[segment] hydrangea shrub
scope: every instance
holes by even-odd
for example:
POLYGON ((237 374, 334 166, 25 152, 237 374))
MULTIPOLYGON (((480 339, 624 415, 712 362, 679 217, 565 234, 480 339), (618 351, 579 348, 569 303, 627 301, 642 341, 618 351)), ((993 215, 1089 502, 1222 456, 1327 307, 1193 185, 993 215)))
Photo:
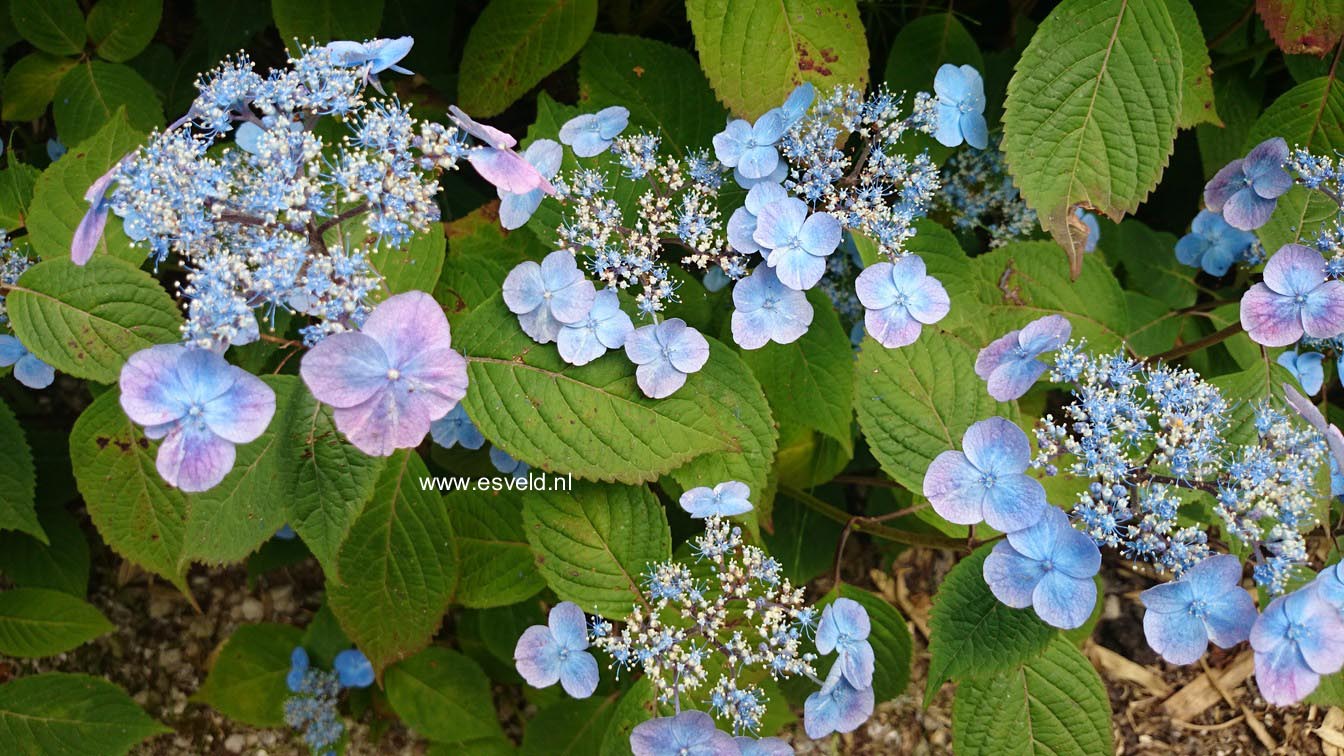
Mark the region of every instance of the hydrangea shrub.
MULTIPOLYGON (((1215 647, 1254 657, 1254 689, 1271 705, 1344 704, 1344 581, 1336 539, 1344 493, 1344 442, 1330 398, 1344 369, 1344 129, 1334 73, 1303 55, 1338 55, 1344 12, 1290 0, 1209 27, 1213 4, 1188 0, 1072 0, 1025 12, 1030 38, 1005 43, 1002 8, 899 14, 896 29, 856 2, 697 0, 665 18, 590 1, 501 0, 423 20, 386 8, 277 1, 243 30, 197 5, 199 17, 153 0, 10 1, 0 49, 5 64, 0 219, 0 655, 29 659, 60 655, 113 629, 88 598, 89 539, 196 604, 191 572, 244 563, 253 574, 304 562, 322 578, 310 624, 245 623, 219 648, 194 700, 248 726, 280 728, 312 754, 345 753, 356 721, 377 734, 398 720, 437 753, 769 754, 862 748, 865 723, 910 687, 916 654, 926 649, 925 704, 952 682, 952 741, 959 753, 1114 753, 1109 696, 1085 654, 1106 596, 1133 605, 1142 636, 1163 665, 1198 665, 1215 647), (880 577, 905 548, 951 553, 927 617, 907 617, 880 577), (1263 60, 1285 53, 1295 84, 1263 60), (195 28, 189 47, 167 30, 195 28)), ((0 726, 1 753, 123 753, 166 730, 119 688, 89 675, 47 672, 0 683, 0 726)))

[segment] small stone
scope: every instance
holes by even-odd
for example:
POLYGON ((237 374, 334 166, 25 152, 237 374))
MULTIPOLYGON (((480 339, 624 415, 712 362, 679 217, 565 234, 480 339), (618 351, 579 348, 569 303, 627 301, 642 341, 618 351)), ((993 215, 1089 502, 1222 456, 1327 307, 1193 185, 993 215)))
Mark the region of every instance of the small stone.
POLYGON ((254 597, 249 597, 243 601, 241 607, 242 617, 251 622, 256 622, 262 619, 264 612, 264 608, 262 602, 254 597))
POLYGON ((224 743, 225 750, 231 753, 238 754, 242 752, 246 745, 246 737, 242 734, 236 733, 227 737, 224 743))

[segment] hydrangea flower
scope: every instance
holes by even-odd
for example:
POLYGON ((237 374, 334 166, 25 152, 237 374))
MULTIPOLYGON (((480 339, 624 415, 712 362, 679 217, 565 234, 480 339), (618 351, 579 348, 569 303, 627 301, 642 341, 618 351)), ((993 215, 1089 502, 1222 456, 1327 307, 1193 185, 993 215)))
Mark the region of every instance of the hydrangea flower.
POLYGON ((303 647, 295 647, 291 653, 291 666, 286 678, 286 685, 291 692, 298 693, 303 687, 305 677, 310 665, 309 655, 303 647))
POLYGON ((679 500, 680 506, 694 518, 701 519, 709 517, 727 517, 743 514, 754 509, 749 499, 750 489, 746 484, 738 481, 727 481, 712 487, 699 487, 684 491, 679 500))
POLYGON ((780 113, 786 131, 801 121, 814 101, 816 92, 814 85, 809 82, 803 82, 793 90, 782 105, 775 109, 780 113))
POLYGON ((997 530, 1008 532, 1033 526, 1049 508, 1043 486, 1024 472, 1030 464, 1031 450, 1025 433, 1013 423, 1001 417, 992 417, 971 425, 962 437, 963 451, 945 450, 930 464, 923 482, 923 492, 939 515, 952 523, 970 525, 984 521, 997 530))
POLYGON ((630 746, 634 756, 737 756, 742 752, 733 737, 717 728, 712 717, 703 711, 688 710, 671 717, 661 717, 648 720, 637 725, 631 732, 630 746))
POLYGON ((855 689, 871 688, 874 668, 874 650, 867 639, 871 630, 870 618, 862 605, 851 599, 841 597, 825 607, 818 625, 815 638, 817 649, 821 654, 830 654, 833 650, 837 652, 836 665, 840 667, 845 678, 855 689))
POLYGON ((1144 631, 1150 646, 1169 663, 1180 665, 1191 664, 1203 655, 1210 640, 1221 648, 1228 648, 1248 638, 1257 617, 1254 597, 1239 585, 1243 569, 1237 556, 1223 554, 1208 557, 1184 572, 1180 579, 1155 586, 1141 593, 1140 598, 1147 610, 1143 620, 1144 631))
POLYGON ((785 200, 773 202, 761 208, 753 235, 754 241, 764 249, 769 251, 766 261, 769 266, 775 268, 780 280, 788 287, 798 290, 808 290, 820 280, 826 269, 826 259, 839 246, 843 229, 835 216, 825 212, 814 212, 809 215, 807 204, 801 200, 791 197, 785 200))
POLYGON ((72 238, 71 251, 71 259, 74 264, 81 266, 88 262, 103 234, 111 204, 106 195, 107 191, 115 178, 122 161, 118 161, 104 174, 93 183, 83 197, 90 207, 77 226, 72 238))
POLYGON ((341 685, 347 688, 363 688, 368 687, 374 682, 375 676, 373 666, 367 657, 357 649, 348 649, 340 652, 334 657, 333 668, 341 685))
POLYGON ((1090 616, 1098 594, 1093 578, 1100 568, 1100 551, 1089 536, 1073 528, 1064 512, 1047 505, 1043 515, 1030 527, 1009 532, 1006 541, 998 542, 984 563, 983 575, 995 597, 1008 606, 1016 608, 1031 606, 1045 623, 1061 629, 1079 628, 1090 616))
POLYGON ((434 421, 445 416, 465 396, 467 385, 466 361, 451 346, 450 326, 439 305, 427 293, 414 291, 392 296, 378 305, 358 332, 351 331, 330 335, 304 356, 299 372, 317 400, 332 406, 335 425, 358 448, 371 456, 387 456, 400 448, 413 448, 422 442, 434 421))
POLYGON ((1274 254, 1265 266, 1263 282, 1253 285, 1241 299, 1240 320, 1252 340, 1266 346, 1285 346, 1301 339, 1304 334, 1316 338, 1331 338, 1344 332, 1344 282, 1325 279, 1325 260, 1319 251, 1302 245, 1286 244, 1274 254))
POLYGON ((1289 149, 1284 138, 1275 137, 1261 143, 1251 150, 1246 157, 1233 161, 1223 168, 1206 184, 1204 193, 1205 203, 1209 210, 1222 214, 1227 223, 1238 229, 1249 231, 1263 226, 1273 213, 1278 198, 1293 186, 1293 180, 1284 167, 1289 155, 1289 149))
POLYGON ((873 714, 875 699, 872 687, 855 688, 841 671, 839 663, 832 669, 820 690, 809 695, 804 704, 804 728, 809 738, 818 739, 835 732, 846 733, 856 729, 873 714))
POLYGON ((1250 232, 1234 228, 1218 213, 1206 209, 1200 211, 1192 223, 1190 232, 1179 240, 1175 248, 1177 260, 1185 265, 1202 268, 1206 272, 1215 276, 1223 276, 1233 264, 1242 258, 1243 253, 1255 243, 1256 237, 1250 232))
POLYGON ((1251 629, 1250 641, 1255 653, 1255 667, 1258 686, 1265 700, 1277 705, 1289 705, 1300 701, 1317 687, 1321 676, 1336 673, 1344 664, 1344 623, 1338 611, 1321 596, 1314 583, 1289 594, 1273 599, 1251 629))
POLYGON ((540 689, 560 682, 566 693, 576 698, 588 698, 597 687, 599 676, 597 661, 588 650, 589 642, 585 615, 577 605, 571 602, 561 602, 550 609, 547 626, 537 625, 529 627, 517 641, 514 657, 517 670, 529 685, 540 689))
POLYGON ((927 275, 924 261, 914 254, 898 259, 895 263, 879 262, 864 269, 856 279, 855 288, 859 300, 865 309, 864 321, 868 333, 884 347, 891 348, 906 346, 917 340, 924 325, 932 325, 942 319, 950 311, 950 300, 946 291, 939 281, 927 275))
POLYGON ((1338 562, 1327 567, 1320 572, 1314 581, 1317 591, 1321 598, 1332 606, 1339 612, 1344 613, 1344 562, 1338 562))
POLYGON ((434 442, 446 448, 452 448, 456 445, 461 445, 464 449, 475 450, 479 449, 485 444, 485 438, 470 419, 463 404, 459 403, 443 417, 431 423, 430 433, 434 442))
POLYGON ((813 309, 804 293, 784 285, 779 279, 775 271, 767 265, 758 265, 749 276, 738 281, 732 292, 734 311, 731 317, 731 328, 734 341, 747 350, 759 349, 771 341, 781 344, 790 344, 806 333, 813 319, 813 309))
POLYGON ((629 121, 629 110, 621 106, 611 106, 592 114, 583 114, 569 120, 560 128, 559 137, 561 142, 571 147, 577 156, 586 158, 595 156, 604 152, 610 147, 614 139, 624 131, 629 121))
POLYGON ((578 267, 573 255, 569 251, 559 250, 547 255, 540 264, 533 261, 525 261, 517 265, 507 276, 503 285, 503 298, 509 310, 519 316, 519 323, 525 333, 539 343, 548 343, 555 340, 564 325, 575 323, 586 317, 592 309, 596 294, 595 288, 578 267))
POLYGON ((235 444, 251 443, 265 431, 275 411, 275 392, 260 379, 225 361, 223 357, 209 350, 189 349, 177 344, 156 345, 133 354, 120 371, 120 403, 130 420, 145 427, 146 438, 161 439, 155 466, 164 480, 186 492, 204 491, 218 484, 235 464, 235 444))
POLYGON ((1087 229, 1087 233, 1084 243, 1084 252, 1091 252, 1095 250, 1100 238, 1100 227, 1095 213, 1088 212, 1081 207, 1074 207, 1074 215, 1083 225, 1087 229))
POLYGON ((776 183, 762 182, 756 184, 749 189, 743 206, 736 209, 729 219, 727 230, 727 234, 730 245, 737 251, 743 254, 763 253, 767 252, 754 238, 759 216, 765 206, 789 199, 788 191, 776 183))
POLYGON ((1337 426, 1328 423, 1323 413, 1308 399, 1289 384, 1283 383, 1285 400, 1303 419, 1325 438, 1333 465, 1344 471, 1344 434, 1337 426))
POLYGON ((698 372, 709 358, 709 346, 706 338, 679 318, 671 318, 658 323, 637 328, 628 335, 624 346, 627 357, 638 366, 636 373, 637 383, 646 396, 657 399, 669 396, 684 385, 688 374, 698 372))
POLYGON ((326 49, 332 53, 333 64, 364 69, 364 83, 372 84, 377 91, 384 92, 376 77, 379 73, 388 70, 407 75, 414 73, 397 64, 411 51, 414 41, 409 35, 393 39, 379 38, 362 43, 351 41, 334 41, 326 45, 326 49))
POLYGON ((280 527, 271 537, 281 540, 293 540, 299 537, 298 535, 288 523, 280 527))
POLYGON ((604 289, 596 294, 588 314, 576 322, 563 325, 556 338, 559 354, 567 363, 578 366, 584 365, 602 356, 607 350, 621 348, 634 328, 631 318, 621 309, 617 292, 613 289, 604 289))
POLYGON ((1037 358, 1042 354, 1060 349, 1071 337, 1071 323, 1062 315, 1050 315, 1031 322, 1019 330, 1011 331, 992 342, 979 352, 975 365, 975 373, 988 383, 988 393, 998 401, 1009 401, 1019 398, 1037 381, 1047 368, 1046 364, 1037 358))
POLYGON ((728 123, 724 131, 714 136, 712 141, 717 159, 726 167, 737 168, 746 179, 762 179, 776 171, 781 159, 775 145, 786 130, 785 116, 778 109, 764 113, 753 125, 740 118, 728 123))
POLYGON ((1285 352, 1279 355, 1277 363, 1289 370, 1302 386, 1307 395, 1314 395, 1320 391, 1324 382, 1324 374, 1323 365, 1324 355, 1318 352, 1299 352, 1295 350, 1285 352))
POLYGON ((44 389, 54 382, 54 369, 34 355, 15 336, 4 334, 0 336, 0 367, 13 366, 13 375, 22 384, 33 389, 44 389))
MULTIPOLYGON (((517 229, 525 225, 539 206, 545 194, 539 187, 520 194, 511 192, 501 187, 496 189, 500 199, 499 218, 502 227, 509 230, 517 229)), ((562 162, 563 150, 558 143, 548 139, 537 139, 521 155, 547 181, 554 177, 562 162)))
POLYGON ((530 470, 530 466, 523 462, 514 458, 502 449, 492 446, 489 451, 490 461, 497 471, 515 477, 525 477, 530 470))
POLYGON ((527 194, 536 188, 547 194, 554 194, 554 186, 530 163, 512 149, 516 144, 516 140, 505 132, 477 122, 454 105, 449 107, 450 116, 459 128, 480 140, 483 144, 470 149, 467 158, 475 170, 484 178, 499 189, 515 194, 527 194))
POLYGON ((741 756, 792 756, 794 752, 793 748, 785 741, 779 738, 771 737, 756 739, 744 736, 738 736, 733 738, 741 752, 741 756))
POLYGON ((937 126, 934 135, 938 142, 949 147, 955 147, 964 142, 977 149, 984 149, 988 144, 988 133, 987 124, 983 114, 986 103, 983 80, 980 74, 973 66, 944 64, 939 69, 935 77, 934 88, 937 97, 936 108, 937 126))

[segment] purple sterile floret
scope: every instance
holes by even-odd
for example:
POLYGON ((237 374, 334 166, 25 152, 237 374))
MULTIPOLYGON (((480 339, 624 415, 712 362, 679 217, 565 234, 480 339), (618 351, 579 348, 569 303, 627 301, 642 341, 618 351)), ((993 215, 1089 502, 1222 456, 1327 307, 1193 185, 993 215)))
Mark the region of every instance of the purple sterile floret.
POLYGON ((332 406, 335 425, 357 448, 373 456, 387 456, 401 448, 413 448, 423 441, 434 421, 443 417, 464 398, 467 386, 467 362, 451 346, 450 326, 439 305, 428 294, 413 291, 390 297, 378 305, 359 331, 331 334, 303 357, 299 372, 316 399, 332 406))
POLYGON ((1047 506, 1043 516, 1031 527, 1008 533, 1006 541, 998 542, 983 564, 983 575, 995 597, 1008 606, 1016 608, 1031 606, 1045 623, 1061 629, 1079 628, 1090 616, 1096 603, 1097 591, 1093 578, 1099 570, 1101 557, 1095 542, 1087 535, 1073 528, 1063 510, 1047 506))
POLYGON ((857 688, 851 684, 842 671, 841 666, 838 662, 829 673, 820 690, 809 695, 804 704, 804 728, 809 737, 817 740, 835 732, 846 733, 855 730, 872 715, 875 702, 874 690, 870 687, 857 688))
POLYGON ((802 200, 792 197, 765 205, 758 214, 752 238, 763 250, 767 250, 766 263, 775 269, 780 281, 789 287, 798 290, 808 290, 820 280, 826 269, 826 259, 839 246, 842 236, 842 228, 835 216, 825 212, 809 212, 807 205, 802 200))
POLYGON ((545 194, 554 194, 554 186, 529 162, 512 149, 517 141, 508 134, 493 127, 479 123, 455 106, 449 106, 450 117, 458 127, 483 143, 470 149, 467 158, 475 170, 490 183, 498 188, 514 194, 526 194, 538 188, 545 194))
POLYGON ((975 365, 975 374, 987 381, 989 395, 1000 401, 1008 401, 1022 397, 1048 368, 1038 357, 1045 353, 1057 350, 1067 342, 1071 334, 1071 323, 1062 315, 1050 315, 1031 322, 1019 330, 1011 331, 991 343, 979 352, 975 365))
MULTIPOLYGON (((539 187, 524 193, 513 193, 499 186, 497 193, 500 199, 499 217, 502 228, 511 230, 524 226, 539 206, 546 193, 539 187)), ((539 139, 531 144, 521 156, 547 181, 555 176, 560 167, 563 156, 563 148, 556 142, 546 139, 539 139)))
POLYGON ((1299 340, 1305 335, 1321 339, 1333 338, 1344 331, 1344 282, 1325 279, 1325 259, 1317 249, 1295 244, 1286 244, 1269 259, 1264 270, 1264 281, 1251 287, 1242 298, 1240 306, 1240 321, 1252 340, 1266 346, 1286 346, 1299 340))
POLYGON ((1277 199, 1293 187, 1293 180, 1284 167, 1289 155, 1289 149, 1284 138, 1274 137, 1259 144, 1245 157, 1233 161, 1219 171, 1205 186, 1205 203, 1209 210, 1222 214, 1225 220, 1235 228, 1248 231, 1256 229, 1267 223, 1275 208, 1277 199))
POLYGON ((749 276, 738 281, 733 288, 732 297, 735 309, 731 317, 731 330, 735 343, 747 350, 759 349, 770 342, 785 344, 794 342, 806 333, 812 321, 814 313, 805 293, 786 286, 780 281, 775 271, 767 265, 758 265, 749 276))
POLYGON ((664 398, 679 390, 685 383, 688 375, 701 369, 708 360, 709 346, 705 337, 677 317, 635 329, 628 336, 624 347, 627 357, 638 366, 636 372, 637 384, 647 397, 664 398))
POLYGON ((875 656, 868 638, 871 630, 871 623, 866 609, 856 601, 842 597, 825 607, 818 625, 815 639, 818 651, 822 654, 837 652, 836 664, 841 668, 843 676, 856 689, 872 687, 875 656))
POLYGON ((1344 623, 1335 607, 1322 597, 1314 583, 1271 601, 1250 631, 1250 641, 1255 653, 1255 668, 1258 687, 1266 700, 1277 705, 1289 705, 1300 701, 1317 687, 1321 676, 1336 673, 1344 664, 1344 623))
POLYGON ((1180 665, 1193 663, 1203 655, 1210 641, 1222 648, 1228 648, 1249 638, 1251 628, 1257 617, 1254 597, 1240 586, 1243 566, 1236 556, 1224 554, 1208 557, 1189 569, 1177 580, 1155 586, 1141 593, 1140 598, 1147 610, 1142 621, 1149 646, 1168 662, 1180 665))
POLYGON ((564 250, 558 250, 547 255, 541 262, 527 261, 518 264, 507 276, 503 285, 503 299, 509 310, 519 316, 519 322, 524 332, 539 343, 548 343, 555 340, 564 325, 578 322, 589 314, 596 297, 596 289, 579 268, 572 253, 564 250))
POLYGON ((633 729, 630 736, 630 746, 634 756, 737 756, 742 752, 731 735, 716 728, 713 718, 706 712, 688 710, 671 717, 659 717, 642 722, 633 729))
POLYGON ((940 282, 927 274, 923 260, 914 254, 898 259, 895 263, 879 262, 864 269, 856 279, 855 288, 858 299, 865 309, 864 321, 867 332, 884 347, 891 348, 906 346, 917 340, 924 325, 931 325, 941 320, 950 310, 950 298, 940 282))
POLYGON ((1050 509, 1043 486, 1025 473, 1030 463, 1031 450, 1026 434, 1017 426, 1004 418, 994 417, 972 424, 962 437, 963 451, 945 450, 929 465, 923 483, 923 492, 939 515, 952 523, 968 525, 984 521, 997 530, 1009 532, 1032 526, 1050 509))
POLYGON ((739 481, 727 481, 712 487, 697 487, 684 492, 679 499, 680 506, 694 518, 701 519, 709 517, 728 517, 743 514, 752 510, 753 506, 749 500, 750 490, 746 484, 739 481))
POLYGON ((542 689, 559 681, 566 693, 576 698, 588 698, 596 688, 599 676, 597 661, 587 649, 589 644, 585 614, 577 605, 571 602, 562 602, 551 608, 546 626, 538 625, 529 627, 518 640, 514 654, 516 669, 528 684, 542 689))

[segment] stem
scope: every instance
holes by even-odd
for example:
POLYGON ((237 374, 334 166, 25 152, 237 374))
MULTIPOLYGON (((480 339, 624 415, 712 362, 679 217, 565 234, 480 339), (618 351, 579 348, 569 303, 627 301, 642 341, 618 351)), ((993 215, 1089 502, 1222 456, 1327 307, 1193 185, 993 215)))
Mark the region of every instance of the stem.
POLYGON ((316 237, 320 237, 328 230, 336 226, 345 221, 365 212, 369 209, 367 201, 358 204, 316 226, 313 232, 316 237))
POLYGON ((1228 339, 1244 330, 1241 322, 1237 321, 1215 333, 1195 341, 1177 346, 1170 350, 1147 358, 1146 362, 1169 361, 1217 344, 1228 339))
POLYGON ((929 503, 922 503, 886 514, 875 516, 853 515, 846 523, 836 547, 833 565, 833 583, 838 586, 841 581, 841 570, 843 553, 850 535, 856 525, 865 524, 874 524, 885 521, 898 519, 926 508, 929 503))
POLYGON ((791 487, 781 486, 778 492, 803 504, 817 513, 842 525, 850 525, 852 530, 862 532, 896 543, 907 545, 961 551, 966 550, 966 544, 963 540, 936 535, 902 531, 870 522, 868 517, 856 517, 808 493, 791 487), (851 525, 850 519, 856 520, 851 525))

